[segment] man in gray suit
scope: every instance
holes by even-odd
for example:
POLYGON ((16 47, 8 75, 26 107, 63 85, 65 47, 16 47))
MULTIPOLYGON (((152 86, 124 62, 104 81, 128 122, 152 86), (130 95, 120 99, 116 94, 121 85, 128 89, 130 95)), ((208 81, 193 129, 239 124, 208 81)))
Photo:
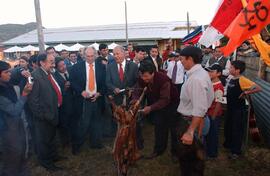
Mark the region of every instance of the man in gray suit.
MULTIPOLYGON (((114 100, 117 105, 121 105, 123 102, 124 92, 120 90, 122 90, 134 87, 137 81, 138 75, 138 66, 134 62, 126 60, 125 57, 125 51, 123 47, 119 46, 116 46, 113 51, 115 60, 115 62, 108 63, 107 69, 106 80, 107 90, 109 95, 114 95, 114 100)), ((112 134, 115 134, 117 127, 116 128, 116 123, 113 121, 111 121, 111 127, 106 127, 108 128, 112 128, 112 134)))
POLYGON ((29 107, 33 114, 33 119, 35 135, 36 146, 36 150, 38 158, 40 165, 50 171, 57 171, 62 169, 54 165, 54 161, 58 160, 59 158, 56 151, 55 141, 56 131, 56 127, 58 123, 58 107, 60 107, 62 103, 62 97, 61 90, 59 86, 52 75, 52 71, 55 66, 55 57, 51 54, 40 54, 38 57, 41 67, 36 70, 32 73, 34 80, 32 92, 29 95, 29 107))
POLYGON ((115 62, 108 63, 107 70, 106 79, 106 83, 108 90, 108 94, 113 95, 115 95, 115 103, 118 105, 122 104, 123 98, 123 94, 121 90, 129 88, 131 88, 136 84, 138 76, 138 67, 134 62, 125 60, 125 51, 123 47, 119 46, 116 46, 113 51, 115 60, 115 62))

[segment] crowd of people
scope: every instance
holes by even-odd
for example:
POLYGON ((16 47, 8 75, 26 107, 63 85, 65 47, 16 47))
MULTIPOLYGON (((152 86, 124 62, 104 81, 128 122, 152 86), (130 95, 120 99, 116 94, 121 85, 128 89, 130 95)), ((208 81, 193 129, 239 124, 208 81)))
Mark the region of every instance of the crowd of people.
MULTIPOLYGON (((116 46, 111 55, 106 44, 100 44, 98 51, 91 47, 83 48, 78 52, 70 52, 63 50, 58 54, 53 47, 48 47, 45 53, 40 53, 29 58, 23 56, 19 58, 19 65, 13 69, 7 62, 0 61, 0 138, 1 176, 29 176, 30 172, 27 166, 27 157, 34 152, 40 165, 50 171, 58 171, 64 169, 55 165, 56 161, 69 159, 59 154, 62 148, 70 148, 73 155, 79 155, 86 140, 91 149, 104 149, 103 138, 113 138, 117 131, 117 124, 114 120, 108 97, 110 94, 117 105, 122 105, 124 95, 129 91, 129 103, 133 104, 140 96, 142 91, 146 86, 145 98, 141 106, 142 116, 154 125, 154 141, 153 152, 144 158, 153 159, 163 154, 167 149, 169 133, 171 142, 170 149, 173 162, 179 162, 182 176, 202 175, 204 167, 204 161, 206 157, 210 159, 218 157, 218 143, 220 122, 223 115, 222 104, 226 96, 227 108, 227 115, 225 119, 225 138, 224 147, 230 151, 229 159, 237 159, 240 155, 245 128, 246 112, 245 96, 260 91, 260 87, 242 75, 245 70, 245 62, 224 57, 219 47, 201 49, 194 46, 186 46, 174 52, 169 46, 160 58, 159 46, 152 46, 148 52, 142 47, 137 47, 133 51, 133 46, 129 45, 125 48, 121 46, 116 46)), ((140 119, 137 123, 136 136, 138 150, 144 150, 143 125, 144 121, 140 119)))

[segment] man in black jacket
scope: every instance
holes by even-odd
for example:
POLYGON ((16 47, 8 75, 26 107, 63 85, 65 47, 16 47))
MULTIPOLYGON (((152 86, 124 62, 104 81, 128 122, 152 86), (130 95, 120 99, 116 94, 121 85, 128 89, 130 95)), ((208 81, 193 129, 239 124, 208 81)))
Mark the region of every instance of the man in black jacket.
POLYGON ((62 146, 63 148, 67 147, 70 142, 72 136, 74 136, 74 127, 73 122, 74 120, 73 115, 74 117, 73 96, 73 92, 70 85, 69 76, 69 71, 63 59, 57 56, 55 64, 56 66, 56 72, 55 70, 54 76, 59 86, 60 86, 63 98, 63 102, 61 107, 59 109, 59 125, 60 135, 62 146))
POLYGON ((143 60, 148 60, 150 62, 155 66, 156 70, 156 71, 160 71, 162 68, 162 60, 159 55, 158 46, 152 46, 150 50, 150 55, 143 60))
POLYGON ((70 75, 71 86, 75 93, 76 98, 75 102, 75 106, 78 110, 77 135, 77 140, 73 143, 72 154, 78 154, 80 149, 89 133, 90 133, 90 147, 97 149, 103 148, 101 141, 102 136, 102 132, 101 113, 104 108, 104 96, 106 93, 106 87, 105 83, 106 75, 106 67, 100 62, 96 62, 97 53, 95 49, 91 47, 85 49, 84 53, 85 61, 77 64, 72 67, 70 75))

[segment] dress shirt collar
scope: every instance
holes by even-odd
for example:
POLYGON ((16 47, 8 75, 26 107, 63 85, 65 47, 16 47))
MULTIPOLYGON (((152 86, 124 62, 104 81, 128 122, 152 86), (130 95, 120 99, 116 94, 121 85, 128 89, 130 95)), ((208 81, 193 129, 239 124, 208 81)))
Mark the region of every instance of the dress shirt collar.
POLYGON ((202 66, 199 64, 195 64, 197 65, 194 65, 191 69, 186 72, 187 76, 189 77, 195 72, 198 70, 202 69, 202 66))

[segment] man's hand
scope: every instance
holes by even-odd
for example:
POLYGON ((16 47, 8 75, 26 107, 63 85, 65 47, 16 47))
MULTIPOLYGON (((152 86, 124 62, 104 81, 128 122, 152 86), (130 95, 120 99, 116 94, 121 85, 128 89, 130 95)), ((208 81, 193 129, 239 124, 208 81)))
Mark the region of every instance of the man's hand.
POLYGON ((146 106, 145 108, 144 106, 143 113, 145 115, 146 115, 150 113, 151 111, 151 107, 150 106, 146 106))
POLYGON ((66 91, 69 87, 70 89, 70 85, 71 85, 69 81, 66 81, 64 86, 65 88, 66 91))
POLYGON ((29 83, 27 83, 24 88, 22 94, 22 96, 27 96, 32 90, 33 85, 29 83))
POLYGON ((23 70, 21 73, 22 76, 26 78, 31 77, 31 73, 29 71, 23 70))
POLYGON ((94 94, 93 94, 90 99, 91 99, 91 102, 95 102, 96 100, 100 95, 100 93, 98 92, 94 94))
POLYGON ((114 94, 116 94, 116 95, 120 93, 120 89, 119 88, 115 88, 114 90, 114 94))
POLYGON ((90 96, 88 92, 84 91, 81 93, 82 97, 86 99, 86 98, 90 98, 88 97, 90 96))
POLYGON ((186 131, 188 132, 185 132, 181 138, 182 143, 186 145, 192 145, 194 136, 194 132, 186 131))

